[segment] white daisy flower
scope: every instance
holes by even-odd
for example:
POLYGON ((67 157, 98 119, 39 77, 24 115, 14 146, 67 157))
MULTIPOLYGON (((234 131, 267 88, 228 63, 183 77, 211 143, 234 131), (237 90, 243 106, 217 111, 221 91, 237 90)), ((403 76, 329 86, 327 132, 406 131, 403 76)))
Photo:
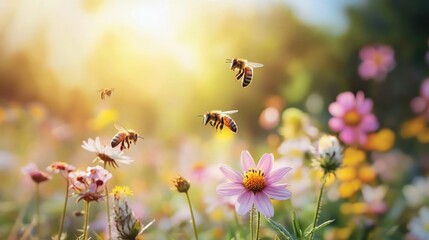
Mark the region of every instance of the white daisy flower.
POLYGON ((129 164, 134 161, 129 157, 124 155, 123 156, 123 152, 116 149, 114 149, 109 145, 102 145, 100 141, 99 137, 96 137, 95 142, 93 139, 89 138, 87 142, 83 141, 82 149, 83 148, 90 152, 96 153, 98 159, 102 161, 107 164, 111 165, 113 167, 118 167, 118 166, 117 162, 125 164, 129 164))

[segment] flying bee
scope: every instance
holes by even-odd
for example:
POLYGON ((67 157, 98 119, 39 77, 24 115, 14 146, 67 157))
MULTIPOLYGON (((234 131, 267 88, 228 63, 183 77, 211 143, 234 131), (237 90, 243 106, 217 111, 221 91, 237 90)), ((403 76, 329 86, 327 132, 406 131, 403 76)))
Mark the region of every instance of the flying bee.
POLYGON ((109 96, 110 97, 114 90, 114 88, 105 88, 98 91, 99 92, 101 93, 101 99, 104 100, 106 96, 109 96))
POLYGON ((235 59, 227 59, 226 63, 231 63, 230 68, 233 71, 239 70, 235 77, 238 80, 242 79, 242 85, 243 87, 247 87, 251 82, 253 77, 253 68, 262 67, 263 67, 263 64, 251 62, 246 61, 248 60, 237 58, 233 58, 235 59))
POLYGON ((111 142, 111 147, 114 148, 120 144, 121 144, 120 148, 121 152, 124 149, 129 149, 132 143, 136 144, 137 139, 142 137, 138 135, 138 133, 133 130, 125 128, 116 124, 114 124, 115 128, 119 131, 112 139, 111 142))
POLYGON ((229 116, 226 114, 232 114, 238 112, 238 110, 225 111, 225 112, 214 110, 216 111, 210 111, 203 115, 198 115, 203 117, 203 122, 206 126, 208 122, 211 126, 216 128, 216 130, 219 128, 221 132, 224 126, 225 126, 229 128, 232 132, 236 133, 237 131, 237 126, 233 119, 229 116))

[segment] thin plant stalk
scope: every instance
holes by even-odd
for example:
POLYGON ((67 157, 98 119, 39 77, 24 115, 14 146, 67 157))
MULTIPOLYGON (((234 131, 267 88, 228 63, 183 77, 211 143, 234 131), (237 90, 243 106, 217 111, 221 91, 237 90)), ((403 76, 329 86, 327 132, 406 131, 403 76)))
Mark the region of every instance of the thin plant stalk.
MULTIPOLYGON (((321 202, 323 194, 326 181, 326 174, 324 174, 322 178, 322 182, 318 197, 317 202, 317 203, 313 220, 312 229, 315 229, 317 224, 318 219, 321 205, 321 202)), ((309 239, 312 240, 314 235, 314 230, 311 234, 309 239)))
POLYGON ((194 233, 196 240, 198 240, 198 233, 195 220, 193 211, 192 206, 188 192, 186 190, 186 194, 187 198, 190 211, 192 219, 193 226, 194 232, 194 233))
POLYGON ((69 191, 69 180, 70 179, 66 178, 66 191, 64 204, 63 209, 60 225, 58 236, 58 240, 61 240, 62 233, 63 229, 65 216, 67 207, 69 191))
POLYGON ((250 211, 250 239, 253 240, 254 238, 254 233, 253 229, 254 225, 254 215, 255 209, 254 205, 253 205, 250 211))
POLYGON ((260 220, 261 218, 260 213, 261 212, 257 211, 257 223, 256 228, 257 226, 256 231, 256 240, 260 239, 259 238, 260 228, 260 220))
MULTIPOLYGON (((108 190, 107 183, 105 185, 106 201, 107 220, 108 222, 108 239, 111 239, 111 232, 110 209, 109 198, 109 194, 108 190)), ((107 162, 105 161, 104 161, 104 168, 105 170, 107 166, 107 162)))
POLYGON ((85 200, 86 205, 85 203, 85 212, 84 229, 83 240, 87 240, 88 231, 89 215, 89 210, 90 202, 86 201, 85 200))
POLYGON ((35 198, 36 202, 36 218, 37 226, 38 238, 41 239, 42 239, 41 229, 40 216, 40 192, 39 185, 37 182, 36 187, 36 200, 35 198))
POLYGON ((234 208, 233 213, 234 213, 234 217, 236 224, 237 231, 236 232, 236 239, 240 239, 241 238, 237 237, 241 235, 241 229, 237 213, 234 208))

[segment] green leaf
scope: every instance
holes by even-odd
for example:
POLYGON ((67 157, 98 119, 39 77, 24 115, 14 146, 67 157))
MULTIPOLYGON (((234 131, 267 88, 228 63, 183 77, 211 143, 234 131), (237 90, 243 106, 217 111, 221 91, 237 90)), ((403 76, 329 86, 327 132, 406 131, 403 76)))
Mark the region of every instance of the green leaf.
POLYGON ((294 239, 292 235, 287 231, 285 227, 284 227, 280 224, 273 220, 269 218, 267 218, 267 220, 281 235, 280 234, 281 239, 292 240, 294 239))
POLYGON ((292 217, 293 226, 294 232, 295 234, 298 239, 302 239, 303 236, 300 224, 299 223, 297 220, 296 216, 296 212, 294 210, 292 217))
POLYGON ((314 228, 314 229, 309 228, 311 227, 311 225, 307 228, 305 232, 305 235, 303 236, 307 237, 314 232, 315 232, 323 228, 334 221, 336 220, 334 219, 330 219, 332 220, 328 220, 323 223, 322 223, 314 228), (312 229, 311 230, 307 232, 307 229, 310 229, 308 228, 312 229))

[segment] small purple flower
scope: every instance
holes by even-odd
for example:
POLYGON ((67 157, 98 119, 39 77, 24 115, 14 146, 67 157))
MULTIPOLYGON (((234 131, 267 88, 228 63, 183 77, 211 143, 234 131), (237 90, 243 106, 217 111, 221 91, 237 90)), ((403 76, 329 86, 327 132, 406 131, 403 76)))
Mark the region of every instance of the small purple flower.
POLYGON ((420 89, 420 96, 419 96, 415 98, 411 101, 411 107, 413 111, 417 114, 421 114, 422 115, 427 119, 429 120, 429 78, 426 78, 422 83, 420 89))
POLYGON ((224 196, 232 196, 239 195, 235 205, 236 210, 239 215, 243 215, 250 211, 253 205, 255 206, 258 211, 262 213, 265 217, 269 218, 274 215, 274 210, 270 198, 280 200, 285 200, 291 198, 291 192, 286 189, 287 184, 281 183, 277 183, 292 169, 289 167, 285 167, 272 171, 272 167, 274 159, 273 154, 263 154, 257 166, 248 151, 242 151, 241 156, 241 164, 243 173, 236 171, 225 165, 220 167, 221 172, 232 182, 223 183, 218 186, 216 190, 219 195, 224 196))
POLYGON ((51 176, 44 172, 39 170, 37 166, 33 163, 30 163, 21 169, 21 172, 26 175, 29 175, 34 182, 38 184, 40 183, 51 179, 51 176))
POLYGON ((379 125, 376 117, 372 112, 373 103, 371 99, 366 99, 363 92, 359 92, 355 95, 351 92, 343 92, 336 97, 336 102, 330 104, 329 111, 333 116, 329 121, 330 128, 335 132, 340 132, 339 138, 346 144, 354 144, 365 145, 367 141, 367 134, 377 129, 379 125))
POLYGON ((360 57, 362 61, 358 69, 359 74, 364 80, 368 80, 373 79, 377 81, 381 81, 385 79, 387 73, 391 71, 395 67, 394 50, 390 46, 384 45, 377 46, 368 46, 361 49, 360 53, 360 57))
MULTIPOLYGON (((71 186, 78 196, 79 196, 78 201, 82 200, 82 199, 88 202, 93 201, 97 201, 104 197, 103 193, 105 185, 112 176, 112 174, 99 165, 93 167, 88 167, 86 172, 84 171, 76 171, 69 173, 69 177, 71 181, 71 186)), ((107 195, 107 193, 104 194, 107 195)))

